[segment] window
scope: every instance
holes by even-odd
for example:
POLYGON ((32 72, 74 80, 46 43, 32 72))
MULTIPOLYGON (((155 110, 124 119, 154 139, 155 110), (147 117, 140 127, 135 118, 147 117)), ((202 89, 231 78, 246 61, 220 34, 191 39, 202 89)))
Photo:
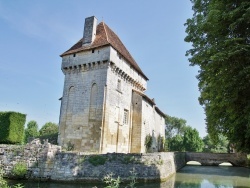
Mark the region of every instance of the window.
POLYGON ((128 119, 129 115, 128 110, 124 109, 124 113, 123 124, 127 125, 128 123, 128 119))
POLYGON ((120 91, 121 91, 121 80, 118 79, 117 86, 117 90, 120 91))
POLYGON ((77 55, 74 53, 73 56, 74 57, 77 55))
POLYGON ((92 53, 96 52, 94 51, 96 50, 92 49, 92 53))

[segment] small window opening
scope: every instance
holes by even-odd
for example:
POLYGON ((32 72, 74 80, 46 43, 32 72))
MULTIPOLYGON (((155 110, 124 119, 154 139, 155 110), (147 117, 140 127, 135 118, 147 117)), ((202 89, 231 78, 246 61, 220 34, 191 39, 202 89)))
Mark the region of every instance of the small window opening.
POLYGON ((77 55, 74 53, 73 56, 74 57, 77 55))
POLYGON ((92 53, 96 52, 94 51, 96 50, 92 49, 92 53))
POLYGON ((121 91, 121 81, 122 80, 118 79, 117 86, 117 90, 120 91, 121 91))
POLYGON ((124 109, 124 113, 123 124, 127 125, 128 124, 128 120, 129 114, 128 110, 124 109))

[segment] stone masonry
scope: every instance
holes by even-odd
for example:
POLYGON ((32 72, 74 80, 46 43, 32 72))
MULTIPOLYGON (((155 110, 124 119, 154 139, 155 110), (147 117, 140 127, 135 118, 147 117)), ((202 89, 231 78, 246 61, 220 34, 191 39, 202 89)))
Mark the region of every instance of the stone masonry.
POLYGON ((151 151, 158 151, 161 146, 157 141, 159 137, 163 137, 165 133, 165 115, 156 106, 154 101, 145 95, 148 79, 123 44, 117 35, 103 22, 97 24, 97 19, 93 16, 85 19, 84 33, 83 38, 79 41, 67 51, 61 55, 62 59, 62 70, 65 76, 63 95, 61 99, 61 107, 59 125, 59 132, 58 143, 62 146, 73 145, 75 150, 84 152, 105 153, 111 152, 122 153, 144 153, 146 149, 144 144, 146 135, 151 135, 154 141, 151 147, 151 151))
POLYGON ((0 145, 0 165, 3 169, 6 177, 12 177, 11 171, 14 166, 19 162, 25 163, 27 165, 28 169, 26 176, 27 179, 69 181, 73 181, 96 182, 101 181, 103 177, 111 173, 116 177, 120 176, 122 180, 128 179, 131 175, 131 171, 134 171, 138 180, 145 181, 161 181, 167 179, 179 169, 185 165, 185 153, 175 153, 171 152, 167 153, 130 154, 114 153, 110 154, 88 155, 81 152, 62 152, 60 146, 51 145, 50 143, 41 144, 39 140, 35 140, 25 146, 20 146, 0 145), (101 161, 102 158, 102 162, 96 163, 95 161, 101 161))

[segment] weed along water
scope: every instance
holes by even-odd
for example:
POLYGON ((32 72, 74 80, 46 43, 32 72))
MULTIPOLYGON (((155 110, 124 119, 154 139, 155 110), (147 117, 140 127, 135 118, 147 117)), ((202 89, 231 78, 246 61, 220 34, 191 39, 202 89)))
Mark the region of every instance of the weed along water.
MULTIPOLYGON (((214 166, 201 166, 187 165, 176 173, 176 174, 170 177, 167 182, 157 183, 148 183, 144 184, 138 183, 134 186, 138 188, 144 188, 142 187, 149 188, 250 188, 250 169, 241 167, 219 166, 218 167, 214 166)), ((99 184, 91 183, 93 184, 75 183, 69 183, 49 182, 45 182, 15 181, 10 181, 11 184, 22 183, 24 186, 24 188, 57 188, 61 187, 66 188, 94 188, 92 187, 102 188, 108 186, 105 184, 99 184)), ((127 184, 123 183, 119 187, 123 188, 127 186, 127 184)))

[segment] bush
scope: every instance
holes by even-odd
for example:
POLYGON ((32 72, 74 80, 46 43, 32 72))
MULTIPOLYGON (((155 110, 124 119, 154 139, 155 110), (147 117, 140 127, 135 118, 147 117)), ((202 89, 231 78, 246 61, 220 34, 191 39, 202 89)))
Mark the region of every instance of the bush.
POLYGON ((44 140, 48 140, 49 143, 56 145, 59 143, 57 141, 58 137, 58 133, 55 133, 53 134, 41 136, 36 137, 38 138, 41 140, 42 144, 44 140))
POLYGON ((27 170, 27 166, 26 164, 22 162, 19 162, 15 164, 11 172, 14 177, 19 178, 24 178, 25 174, 26 176, 27 170))
POLYGON ((107 159, 105 159, 107 158, 100 155, 96 155, 94 156, 90 156, 88 160, 92 165, 96 166, 100 165, 104 165, 107 159))
POLYGON ((26 120, 26 116, 27 115, 16 112, 0 112, 0 143, 9 144, 19 144, 23 142, 24 138, 24 125, 26 120))
POLYGON ((149 152, 150 147, 151 148, 153 140, 152 136, 149 134, 145 137, 145 143, 144 144, 146 148, 146 152, 149 152))
POLYGON ((114 178, 112 172, 111 174, 107 174, 103 179, 103 183, 104 182, 108 185, 104 188, 119 188, 119 186, 121 182, 119 175, 117 178, 114 178))
POLYGON ((8 188, 8 185, 6 180, 2 178, 4 177, 3 176, 4 172, 2 168, 0 168, 0 187, 3 188, 8 188))

